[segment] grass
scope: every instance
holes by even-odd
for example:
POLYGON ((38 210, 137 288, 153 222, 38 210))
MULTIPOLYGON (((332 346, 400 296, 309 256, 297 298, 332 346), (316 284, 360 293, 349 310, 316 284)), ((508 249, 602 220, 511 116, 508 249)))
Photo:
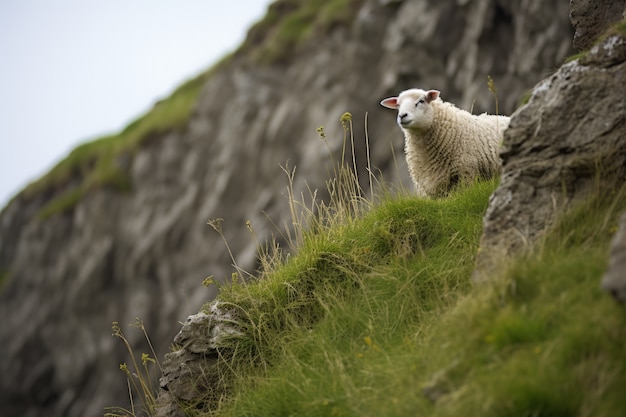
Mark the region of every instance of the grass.
POLYGON ((250 55, 256 63, 268 65, 287 62, 313 35, 324 35, 337 26, 346 24, 352 20, 354 12, 362 2, 362 0, 278 0, 271 5, 266 16, 252 27, 249 32, 246 40, 236 53, 250 55))
MULTIPOLYGON (((223 63, 229 60, 229 55, 210 69, 185 83, 165 99, 155 104, 153 108, 116 134, 102 137, 79 146, 41 178, 29 184, 18 196, 28 199, 43 195, 49 200, 37 214, 41 220, 70 211, 91 190, 105 187, 120 192, 128 192, 133 188, 129 172, 134 153, 146 142, 168 131, 184 129, 202 86, 223 63)), ((350 21, 361 0, 304 1, 294 0, 278 0, 270 8, 266 16, 251 29, 246 40, 235 54, 249 54, 256 63, 269 64, 284 62, 296 52, 314 35, 324 35, 336 26, 345 24, 350 21)))
POLYGON ((626 389, 626 314, 598 286, 606 265, 609 241, 619 213, 626 208, 626 194, 623 189, 610 195, 596 195, 563 217, 534 254, 517 259, 492 284, 473 287, 468 284, 481 227, 481 219, 494 183, 479 183, 444 200, 429 201, 408 197, 387 199, 358 220, 307 237, 297 256, 259 282, 225 288, 220 297, 243 311, 256 336, 242 342, 248 346, 246 358, 254 357, 264 364, 241 360, 245 365, 236 371, 234 395, 214 416, 395 416, 418 415, 445 416, 470 415, 495 416, 624 416, 623 393, 626 389))
POLYGON ((471 273, 473 257, 480 232, 480 220, 494 183, 482 183, 447 201, 431 201, 412 197, 389 198, 362 218, 339 228, 335 225, 323 233, 309 236, 297 255, 277 271, 252 285, 227 287, 219 297, 243 309, 262 338, 247 342, 270 371, 254 378, 242 377, 242 393, 222 415, 289 415, 298 411, 301 415, 367 415, 371 398, 390 395, 387 387, 402 383, 404 378, 399 369, 388 367, 393 362, 405 369, 408 349, 414 344, 421 327, 420 322, 444 306, 453 304, 457 293, 467 291, 469 287, 466 277, 471 273), (256 317, 267 317, 271 310, 272 321, 256 321, 256 317), (258 300, 273 300, 266 304, 258 300))
MULTIPOLYGON (((287 169, 295 234, 290 235, 293 254, 288 257, 271 248, 257 278, 241 279, 242 272, 238 267, 229 285, 220 286, 219 302, 234 315, 244 336, 231 337, 211 371, 212 384, 221 396, 200 398, 184 411, 191 416, 394 416, 423 415, 440 417, 466 415, 526 417, 553 416, 626 416, 622 398, 626 388, 626 314, 598 285, 606 267, 610 239, 616 228, 618 215, 626 209, 626 188, 601 188, 563 216, 531 253, 518 257, 487 284, 472 285, 470 278, 482 228, 482 218, 497 181, 478 182, 439 200, 420 199, 407 193, 380 192, 366 199, 358 184, 357 171, 348 167, 343 154, 328 184, 331 203, 294 201, 293 172, 287 169)), ((344 147, 353 145, 350 115, 344 115, 344 147)), ((219 233, 219 220, 212 224, 219 233)))
POLYGON ((409 196, 385 196, 362 212, 304 233, 297 255, 251 284, 240 283, 222 289, 219 299, 232 305, 248 330, 228 358, 233 396, 207 415, 230 416, 395 416, 418 415, 445 416, 468 415, 501 416, 625 416, 622 393, 626 390, 626 314, 598 286, 606 265, 610 238, 616 227, 618 214, 626 210, 626 188, 599 191, 565 214, 534 251, 512 262, 504 272, 485 285, 471 286, 470 277, 481 231, 482 217, 496 182, 478 183, 441 200, 425 200, 409 196))
POLYGON ((207 71, 188 81, 177 89, 167 98, 155 104, 151 110, 130 124, 118 134, 102 137, 78 146, 65 158, 40 179, 27 186, 19 195, 24 198, 29 199, 37 195, 48 194, 53 196, 39 211, 38 218, 43 219, 71 210, 90 190, 106 187, 121 192, 129 192, 132 187, 129 171, 134 153, 148 141, 169 131, 185 129, 201 88, 219 66, 229 58, 227 57, 219 63, 207 71))
POLYGON ((11 275, 9 270, 0 270, 0 291, 4 286, 10 279, 10 275, 11 275))
MULTIPOLYGON (((375 358, 386 351, 388 342, 404 346, 416 330, 414 318, 426 315, 442 303, 451 301, 448 296, 452 290, 468 287, 459 278, 471 272, 472 257, 452 259, 449 252, 473 245, 480 231, 479 220, 494 184, 483 184, 471 190, 484 196, 482 205, 466 196, 441 203, 413 198, 388 199, 361 219, 339 227, 333 225, 324 233, 308 236, 297 256, 274 273, 255 284, 251 297, 237 286, 226 288, 220 297, 245 308, 250 317, 262 316, 261 312, 253 312, 248 300, 270 299, 274 301, 270 309, 281 314, 273 324, 259 332, 270 341, 284 341, 277 346, 272 343, 256 343, 257 354, 268 363, 275 362, 273 350, 278 348, 285 371, 278 368, 277 372, 292 372, 296 369, 307 382, 316 375, 321 388, 323 380, 351 383, 344 387, 356 395, 357 383, 367 382, 360 376, 355 380, 331 373, 339 371, 356 371, 355 363, 381 365, 375 358), (436 270, 444 276, 438 282, 427 277, 436 270), (283 309, 285 302, 290 303, 293 308, 283 309), (287 296, 285 288, 289 289, 292 296, 287 296)), ((294 400, 293 378, 269 377, 267 381, 274 392, 272 396, 266 387, 260 391, 260 398, 248 394, 235 408, 234 415, 284 415, 272 408, 281 399, 292 405, 308 401, 319 405, 322 414, 329 411, 328 405, 338 408, 336 385, 327 385, 328 392, 316 393, 316 398, 294 400), (261 403, 270 407, 266 410, 255 408, 261 403), (245 411, 250 404, 255 404, 253 410, 245 411)), ((258 388, 259 380, 254 380, 253 394, 258 388)))
MULTIPOLYGON (((382 192, 366 197, 360 188, 357 173, 343 155, 327 184, 331 202, 297 200, 292 187, 294 171, 286 167, 293 230, 284 232, 292 252, 288 257, 271 244, 260 253, 262 268, 256 275, 241 270, 230 253, 235 270, 228 286, 221 285, 218 300, 236 318, 243 335, 229 338, 208 376, 220 397, 199 397, 184 411, 190 416, 433 416, 538 417, 545 416, 626 416, 623 395, 626 390, 626 314, 598 285, 606 267, 610 239, 616 228, 617 216, 626 209, 626 188, 598 191, 562 216, 532 252, 513 260, 487 283, 473 286, 470 280, 482 227, 482 219, 497 181, 479 182, 436 201, 417 198, 407 193, 382 192)), ((271 51, 294 49, 313 33, 318 17, 311 16, 305 3, 284 0, 275 3, 298 10, 287 20, 277 8, 249 34, 271 42, 257 50, 269 63, 286 58, 271 51), (263 29, 268 22, 279 29, 263 29)), ((154 389, 144 383, 131 389, 146 399, 145 414, 154 415, 154 389)), ((344 116, 344 147, 353 145, 350 117, 344 116)), ((116 408, 118 415, 138 415, 139 411, 116 408)), ((209 223, 221 235, 219 218, 209 223)), ((142 369, 134 359, 136 374, 142 369)))
MULTIPOLYGON (((526 417, 553 416, 626 416, 622 398, 626 388, 626 314, 598 285, 606 267, 610 239, 616 228, 618 215, 626 209, 626 188, 601 188, 563 216, 533 251, 514 260, 487 284, 472 285, 470 280, 482 227, 482 218, 497 181, 478 182, 439 200, 420 199, 407 193, 380 192, 366 199, 358 184, 357 171, 348 167, 343 154, 328 184, 331 203, 296 201, 292 190, 293 172, 287 169, 295 233, 290 235, 293 254, 287 257, 272 249, 265 253, 264 268, 254 277, 243 281, 238 267, 230 285, 220 287, 219 301, 236 319, 244 336, 232 337, 220 351, 220 358, 210 375, 219 398, 200 398, 184 411, 193 416, 451 416, 466 415, 526 417)), ((344 115, 344 147, 353 145, 350 115, 344 115)))
POLYGON ((599 44, 600 43, 609 37, 613 35, 619 35, 623 36, 626 35, 626 18, 613 24, 599 37, 595 44, 599 44))
POLYGON ((594 415, 618 416, 626 413, 620 404, 626 381, 624 377, 626 320, 623 311, 605 294, 600 291, 599 282, 607 263, 609 230, 615 223, 616 208, 625 209, 623 190, 613 202, 603 201, 603 197, 596 196, 586 204, 586 208, 570 212, 549 235, 538 253, 517 259, 492 288, 477 288, 459 302, 454 311, 444 315, 433 333, 435 347, 445 342, 455 347, 456 352, 430 350, 422 353, 433 358, 429 373, 443 368, 445 377, 435 381, 450 400, 439 403, 432 415, 450 415, 468 409, 487 416, 547 416, 594 415), (445 366, 456 355, 459 361, 453 370, 446 370, 445 366))
POLYGON ((128 339, 117 321, 112 324, 112 335, 121 340, 125 347, 131 359, 131 365, 124 363, 120 364, 120 370, 125 374, 129 393, 130 405, 128 408, 120 407, 109 407, 103 417, 127 417, 143 415, 150 416, 155 415, 157 405, 156 400, 157 390, 156 379, 152 368, 156 366, 162 373, 162 369, 144 325, 143 321, 137 318, 135 322, 131 326, 141 331, 149 347, 150 353, 142 353, 140 358, 136 358, 134 352, 128 339))

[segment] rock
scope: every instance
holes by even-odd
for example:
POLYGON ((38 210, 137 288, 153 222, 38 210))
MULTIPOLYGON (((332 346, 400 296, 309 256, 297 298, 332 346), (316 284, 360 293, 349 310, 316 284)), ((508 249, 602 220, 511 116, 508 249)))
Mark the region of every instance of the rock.
POLYGON ((162 366, 163 375, 160 379, 160 389, 157 404, 156 416, 183 417, 188 415, 183 407, 192 407, 196 410, 214 408, 221 397, 225 392, 228 383, 222 380, 224 375, 217 368, 218 358, 232 348, 233 341, 243 336, 238 320, 220 301, 214 301, 209 307, 209 313, 202 312, 188 317, 174 340, 179 349, 166 355, 162 366))
MULTIPOLYGON (((411 185, 403 155, 403 138, 392 115, 378 105, 381 99, 411 86, 440 89, 445 99, 474 112, 495 111, 495 101, 487 88, 487 75, 491 75, 499 88, 499 113, 512 113, 526 90, 563 61, 572 50, 567 1, 401 1, 357 0, 348 20, 316 33, 283 62, 260 64, 245 48, 218 67, 204 86, 187 125, 155 134, 119 165, 130 177, 133 191, 121 194, 105 187, 87 194, 70 210, 40 221, 37 212, 65 189, 54 187, 30 197, 19 195, 0 215, 0 276, 8 276, 0 294, 0 342, 4 348, 0 361, 0 405, 11 415, 76 417, 101 414, 104 407, 129 403, 125 377, 117 367, 128 360, 122 344, 110 335, 111 322, 118 321, 123 327, 141 317, 160 358, 166 354, 179 327, 177 323, 197 311, 216 294, 200 285, 205 276, 230 277, 233 263, 220 237, 206 224, 208 219, 223 218, 223 231, 239 268, 253 272, 256 268, 257 244, 245 227, 249 219, 261 243, 277 233, 270 220, 279 226, 291 222, 281 165, 297 166, 293 193, 308 195, 308 188, 323 190, 333 157, 337 160, 344 133, 338 119, 346 111, 353 113, 358 165, 365 168, 365 116, 367 112, 372 166, 380 168, 386 181, 411 185), (316 128, 324 124, 329 147, 318 138, 316 128)), ((138 353, 148 351, 141 334, 128 333, 132 347, 138 353)), ((296 2, 286 2, 288 14, 296 2)))
POLYGON ((485 279, 498 263, 534 243, 552 223, 557 216, 574 203, 603 188, 622 183, 626 177, 626 97, 622 88, 626 83, 626 35, 622 32, 608 36, 581 58, 565 64, 552 76, 535 86, 528 103, 514 113, 504 138, 503 171, 500 185, 492 196, 483 224, 483 232, 474 278, 479 281, 485 279))
POLYGON ((228 341, 243 335, 238 321, 230 311, 219 301, 214 301, 209 308, 210 314, 202 312, 188 317, 180 331, 174 339, 174 343, 193 353, 205 353, 229 346, 228 341))
POLYGON ((626 0, 570 0, 570 18, 572 25, 576 28, 573 43, 574 48, 580 50, 589 49, 600 35, 613 23, 623 20, 626 9, 626 0))
POLYGON ((608 267, 601 284, 603 289, 608 292, 620 303, 626 304, 626 212, 621 216, 618 229, 612 240, 610 256, 608 267))

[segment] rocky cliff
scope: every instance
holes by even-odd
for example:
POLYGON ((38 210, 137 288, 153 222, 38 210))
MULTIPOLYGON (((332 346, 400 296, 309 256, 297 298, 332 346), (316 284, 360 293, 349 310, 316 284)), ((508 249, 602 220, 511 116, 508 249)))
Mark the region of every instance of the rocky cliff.
MULTIPOLYGON (((255 268, 257 249, 244 224, 249 219, 261 241, 277 232, 271 222, 281 225, 290 219, 283 191, 287 182, 280 165, 296 166, 295 193, 324 187, 330 155, 341 147, 343 134, 338 118, 347 110, 353 114, 357 142, 364 137, 364 120, 367 112, 372 164, 381 170, 386 181, 409 183, 402 155, 402 137, 391 115, 377 106, 380 99, 412 86, 440 89, 444 98, 474 112, 495 111, 495 100, 487 88, 487 74, 496 80, 500 113, 512 114, 525 94, 569 55, 572 36, 568 5, 557 1, 509 1, 489 0, 428 2, 373 0, 300 3, 280 0, 271 5, 266 18, 250 30, 246 43, 208 76, 187 122, 154 132, 132 152, 116 156, 115 162, 133 187, 129 193, 107 186, 92 187, 64 210, 41 217, 41 210, 97 166, 74 171, 69 178, 33 193, 20 193, 0 214, 1 340, 5 350, 0 362, 0 402, 4 415, 37 416, 76 416, 101 415, 105 406, 127 402, 127 392, 118 364, 127 360, 120 344, 110 333, 111 322, 132 323, 136 317, 142 318, 160 356, 167 352, 181 322, 214 295, 200 284, 205 276, 228 277, 234 268, 221 238, 206 224, 208 219, 223 218, 223 231, 239 267, 251 271, 255 268), (324 125, 331 151, 320 141, 315 129, 324 125)), ((127 332, 131 344, 139 351, 145 351, 140 335, 127 332)), ((365 152, 363 141, 357 148, 357 158, 363 159, 365 152)))
MULTIPOLYGON (((499 264, 511 256, 530 249, 562 213, 574 204, 588 197, 591 192, 610 194, 623 185, 626 178, 626 96, 617 86, 626 85, 626 33, 623 23, 606 31, 612 24, 623 19, 626 2, 572 2, 571 17, 576 29, 575 43, 589 47, 534 88, 527 104, 516 111, 506 132, 502 151, 503 171, 500 187, 495 192, 485 217, 483 234, 475 278, 480 281, 499 264)), ((613 285, 619 287, 617 280, 612 278, 613 285)), ((618 294, 623 290, 615 289, 618 294)))

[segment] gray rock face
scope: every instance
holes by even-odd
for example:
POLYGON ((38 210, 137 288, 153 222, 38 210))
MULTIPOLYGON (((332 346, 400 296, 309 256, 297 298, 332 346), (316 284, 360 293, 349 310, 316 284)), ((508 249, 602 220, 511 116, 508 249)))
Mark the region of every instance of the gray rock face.
POLYGON ((236 54, 205 85, 190 121, 185 128, 156 135, 129 158, 126 168, 134 188, 128 195, 102 188, 87 195, 71 211, 40 221, 36 213, 62 190, 49 189, 32 198, 19 197, 0 214, 0 276, 9 276, 0 293, 0 342, 4 348, 0 361, 0 402, 4 414, 27 416, 100 416, 105 406, 128 404, 125 377, 117 367, 128 360, 122 345, 110 333, 111 322, 118 320, 138 353, 147 351, 141 335, 126 331, 125 325, 141 317, 160 356, 165 354, 179 328, 178 322, 196 311, 215 294, 200 285, 205 276, 230 277, 232 260, 219 236, 205 222, 222 217, 224 234, 240 268, 254 271, 257 249, 244 224, 249 219, 261 241, 277 233, 267 216, 280 226, 291 221, 285 194, 287 179, 279 165, 296 166, 295 194, 324 186, 331 158, 343 144, 343 131, 338 119, 346 110, 353 114, 358 163, 365 179, 364 119, 367 112, 372 165, 382 170, 385 180, 411 186, 402 151, 404 141, 393 114, 378 105, 379 100, 410 87, 438 88, 446 100, 475 113, 495 110, 495 103, 485 84, 490 74, 499 88, 499 113, 511 113, 526 90, 559 65, 570 52, 572 32, 568 19, 568 4, 561 1, 399 1, 363 0, 350 20, 310 39, 287 62, 263 66, 245 54, 236 54), (315 129, 324 124, 330 150, 319 139, 315 129))
POLYGON ((615 299, 622 304, 626 304, 626 213, 623 213, 620 219, 618 230, 612 240, 609 265, 601 283, 603 289, 612 294, 615 299))
POLYGON ((574 48, 581 50, 590 48, 598 37, 613 23, 617 22, 623 19, 626 8, 626 0, 570 0, 570 18, 573 26, 576 28, 573 43, 574 48))
POLYGON ((500 185, 492 197, 485 218, 475 278, 479 281, 503 259, 529 246, 549 227, 555 217, 574 202, 603 187, 623 183, 626 178, 626 97, 623 87, 626 83, 626 35, 617 32, 592 48, 585 56, 564 65, 552 76, 536 86, 528 103, 514 114, 504 139, 503 173, 500 185))

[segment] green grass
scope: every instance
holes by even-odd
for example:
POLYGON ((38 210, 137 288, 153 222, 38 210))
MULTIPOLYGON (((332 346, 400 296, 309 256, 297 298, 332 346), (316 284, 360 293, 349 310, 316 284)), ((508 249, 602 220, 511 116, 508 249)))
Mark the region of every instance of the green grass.
POLYGON ((9 281, 10 277, 10 271, 8 270, 0 270, 0 288, 1 290, 8 281, 9 281))
MULTIPOLYGON (((30 184, 18 195, 22 198, 31 199, 36 196, 47 195, 49 200, 38 213, 38 218, 43 219, 72 210, 85 194, 96 188, 108 187, 119 192, 127 192, 133 188, 129 173, 129 168, 135 151, 151 139, 160 137, 164 132, 185 128, 202 86, 220 66, 231 57, 227 56, 210 69, 182 85, 167 98, 159 102, 150 110, 117 134, 101 137, 79 146, 41 178, 30 184)), ((294 0, 278 0, 268 11, 265 17, 250 30, 248 37, 235 54, 248 54, 254 62, 268 64, 285 61, 305 43, 314 36, 327 34, 332 28, 350 21, 361 0, 304 1, 294 0)))
MULTIPOLYGON (((482 184, 453 199, 439 202, 412 198, 392 199, 383 203, 359 221, 309 238, 296 257, 282 269, 260 281, 254 287, 278 289, 288 280, 292 280, 288 287, 296 290, 296 321, 292 311, 286 311, 279 321, 288 324, 275 327, 281 330, 273 335, 270 328, 259 332, 270 341, 284 340, 279 344, 268 343, 268 350, 262 345, 257 354, 273 364, 276 348, 281 359, 277 370, 279 377, 268 376, 252 382, 252 393, 244 395, 234 408, 233 415, 287 415, 301 408, 309 410, 304 415, 327 415, 333 409, 362 415, 369 407, 367 397, 384 395, 386 384, 401 380, 386 368, 390 350, 403 350, 414 342, 414 335, 419 332, 421 319, 454 300, 453 293, 468 290, 468 281, 462 278, 470 275, 474 252, 480 231, 480 220, 493 184, 482 184), (284 372, 292 374, 295 369, 298 373, 303 386, 294 386, 295 378, 279 376, 284 372), (273 408, 282 402, 290 411, 284 413, 273 408), (388 381, 375 388, 371 385, 381 383, 381 376, 388 381), (254 394, 261 387, 259 396, 254 394)), ((220 296, 238 305, 244 305, 248 295, 236 287, 230 287, 220 296)), ((253 300, 269 298, 279 301, 283 298, 254 291, 253 300)), ((281 306, 274 304, 270 310, 281 311, 281 306)), ((246 313, 253 310, 246 304, 246 313)), ((257 311, 250 316, 263 315, 257 311)))
MULTIPOLYGON (((243 282, 239 267, 228 286, 220 286, 219 303, 236 317, 244 336, 232 336, 219 351, 220 359, 207 376, 219 397, 199 398, 186 408, 188 415, 201 416, 486 416, 524 417, 557 416, 626 416, 626 313, 598 285, 606 267, 610 239, 616 228, 618 214, 626 210, 626 189, 597 192, 564 215, 532 252, 511 261, 504 270, 487 283, 473 286, 470 279, 482 228, 482 219, 496 182, 478 182, 443 199, 425 200, 403 193, 396 195, 385 194, 370 202, 364 198, 348 170, 337 170, 327 185, 333 200, 300 217, 297 210, 310 204, 295 204, 293 192, 289 192, 295 234, 287 236, 294 254, 286 257, 272 253, 263 258, 258 278, 243 282)), ((309 3, 286 0, 275 2, 290 10, 271 9, 266 18, 253 28, 243 48, 255 47, 258 60, 270 63, 283 61, 319 29, 325 13, 313 14, 309 3)), ((324 5, 348 9, 349 2, 337 0, 324 5)), ((211 221, 219 233, 219 221, 211 221)))
POLYGON ((603 35, 599 37, 598 41, 595 43, 597 44, 603 41, 610 36, 614 35, 618 35, 625 36, 626 34, 626 18, 622 19, 622 20, 615 23, 609 27, 603 35))
POLYGON ((151 416, 155 415, 157 405, 156 401, 157 389, 157 383, 154 372, 156 367, 161 374, 162 369, 146 329, 142 320, 136 318, 135 323, 128 325, 140 331, 145 339, 147 347, 150 353, 142 352, 141 355, 136 356, 129 340, 123 331, 118 322, 113 322, 111 330, 113 336, 121 340, 129 356, 130 360, 130 364, 124 363, 120 364, 120 370, 125 374, 130 397, 129 396, 130 403, 129 407, 114 406, 105 408, 104 417, 114 417, 151 416), (133 393, 137 394, 136 398, 133 393))
POLYGON ((54 196, 38 213, 40 220, 71 210, 90 190, 107 187, 123 193, 131 190, 132 185, 128 170, 134 154, 140 146, 144 146, 148 141, 170 131, 184 129, 189 119, 201 88, 219 66, 229 58, 228 57, 207 71, 188 81, 177 89, 167 98, 155 104, 153 108, 130 124, 118 134, 102 137, 79 146, 41 178, 27 186, 19 195, 27 199, 49 192, 54 196))
MULTIPOLYGON (((286 257, 273 249, 261 254, 262 266, 256 277, 243 282, 244 272, 237 267, 229 285, 220 285, 219 304, 235 318, 242 333, 223 341, 218 361, 198 377, 210 379, 214 391, 183 406, 189 416, 456 416, 517 417, 562 416, 626 416, 623 395, 626 390, 626 313, 599 285, 607 264, 610 240, 617 228, 617 216, 626 210, 626 187, 613 188, 600 181, 588 197, 563 215, 531 252, 512 260, 486 283, 472 285, 471 276, 482 230, 482 219, 497 181, 479 182, 453 192, 449 197, 434 200, 418 198, 406 192, 383 192, 365 199, 353 169, 336 168, 327 184, 332 199, 329 203, 294 201, 292 172, 286 169, 294 235, 289 235, 292 254, 286 257), (299 215, 297 208, 311 207, 299 215)), ((350 115, 343 115, 344 146, 353 146, 350 115)), ((209 222, 221 234, 219 219, 209 222)))
POLYGON ((228 416, 452 416, 465 415, 500 416, 626 416, 622 395, 626 390, 626 314, 598 286, 606 265, 609 241, 615 229, 617 214, 626 209, 625 190, 594 196, 564 216, 533 253, 517 259, 490 284, 471 286, 470 279, 484 212, 495 183, 478 183, 443 200, 425 200, 412 197, 386 197, 362 216, 306 234, 296 256, 252 284, 239 283, 222 288, 219 300, 230 304, 247 329, 245 338, 234 341, 221 372, 233 395, 211 415, 228 416))
POLYGON ((285 63, 310 39, 315 35, 322 36, 326 34, 335 27, 350 22, 354 17, 354 12, 362 2, 361 0, 278 0, 271 5, 265 17, 254 25, 250 30, 246 40, 239 49, 237 53, 250 55, 255 62, 263 64, 285 63))

